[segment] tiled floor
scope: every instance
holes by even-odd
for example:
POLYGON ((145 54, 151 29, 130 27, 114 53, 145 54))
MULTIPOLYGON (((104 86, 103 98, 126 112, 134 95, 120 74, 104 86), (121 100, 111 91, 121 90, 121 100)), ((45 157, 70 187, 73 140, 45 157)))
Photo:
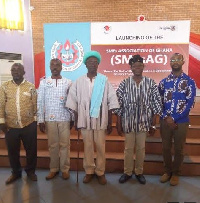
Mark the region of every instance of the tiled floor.
POLYGON ((118 180, 121 174, 106 174, 108 182, 106 186, 99 185, 97 179, 92 180, 92 182, 88 184, 83 184, 82 181, 84 175, 83 171, 79 173, 79 184, 76 184, 76 172, 70 172, 70 179, 65 181, 59 176, 49 182, 44 179, 48 172, 47 170, 37 170, 38 180, 37 182, 32 182, 26 178, 25 172, 23 174, 23 178, 12 184, 7 186, 5 185, 5 181, 10 175, 10 168, 0 168, 0 203, 158 203, 177 202, 181 203, 188 202, 200 202, 200 177, 181 177, 179 186, 171 187, 168 183, 163 184, 159 183, 159 176, 145 176, 147 180, 147 185, 141 185, 135 180, 134 175, 131 180, 124 184, 119 184, 118 180))

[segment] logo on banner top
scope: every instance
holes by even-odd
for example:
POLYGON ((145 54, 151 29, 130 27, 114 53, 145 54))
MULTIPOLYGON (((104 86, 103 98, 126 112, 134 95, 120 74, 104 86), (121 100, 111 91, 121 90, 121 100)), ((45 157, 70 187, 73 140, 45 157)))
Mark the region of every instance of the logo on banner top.
POLYGON ((106 25, 103 27, 104 31, 105 34, 109 34, 111 31, 111 26, 106 25))
POLYGON ((137 19, 139 21, 146 21, 145 16, 143 15, 139 15, 137 19))
POLYGON ((82 44, 81 44, 77 39, 75 43, 70 43, 69 39, 68 41, 67 39, 64 45, 61 43, 57 41, 55 41, 51 49, 51 59, 56 58, 60 59, 62 62, 62 70, 65 71, 73 71, 80 67, 83 61, 84 52, 82 44))
POLYGON ((159 27, 159 29, 165 30, 169 30, 174 31, 178 28, 174 25, 170 25, 172 26, 167 26, 159 27))

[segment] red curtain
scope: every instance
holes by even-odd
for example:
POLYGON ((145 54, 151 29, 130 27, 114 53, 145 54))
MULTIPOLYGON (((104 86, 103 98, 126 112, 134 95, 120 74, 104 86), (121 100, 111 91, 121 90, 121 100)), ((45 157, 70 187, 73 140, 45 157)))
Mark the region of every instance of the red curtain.
POLYGON ((40 79, 45 76, 45 54, 46 53, 42 52, 38 54, 35 54, 34 59, 34 66, 35 82, 35 87, 37 88, 39 87, 40 79))
MULTIPOLYGON (((189 59, 188 75, 194 79, 198 88, 200 89, 200 34, 198 34, 190 33, 190 42, 196 46, 193 46, 193 49, 192 52, 190 48, 189 59)), ((192 46, 191 43, 190 46, 192 46)))
POLYGON ((190 35, 190 42, 191 42, 195 44, 200 46, 200 34, 196 34, 191 32, 190 35))
POLYGON ((200 90, 200 61, 199 61, 190 55, 189 56, 189 64, 188 75, 195 80, 197 86, 200 90))

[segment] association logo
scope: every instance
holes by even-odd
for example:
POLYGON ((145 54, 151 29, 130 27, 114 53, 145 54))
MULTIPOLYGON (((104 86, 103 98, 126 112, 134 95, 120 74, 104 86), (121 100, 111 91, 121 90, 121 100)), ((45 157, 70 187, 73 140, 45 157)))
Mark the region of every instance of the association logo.
POLYGON ((173 25, 169 25, 171 26, 160 26, 159 29, 163 30, 167 30, 176 31, 177 30, 177 26, 173 25))
POLYGON ((140 15, 137 17, 137 21, 146 21, 145 16, 144 15, 140 15))
POLYGON ((72 43, 67 39, 65 43, 63 44, 57 41, 55 41, 51 49, 51 59, 56 58, 60 59, 62 62, 62 70, 65 71, 73 71, 80 67, 83 61, 84 52, 82 44, 81 44, 77 39, 75 43, 72 43))
POLYGON ((106 24, 103 28, 105 34, 109 34, 110 33, 112 29, 111 30, 111 26, 107 25, 106 24))

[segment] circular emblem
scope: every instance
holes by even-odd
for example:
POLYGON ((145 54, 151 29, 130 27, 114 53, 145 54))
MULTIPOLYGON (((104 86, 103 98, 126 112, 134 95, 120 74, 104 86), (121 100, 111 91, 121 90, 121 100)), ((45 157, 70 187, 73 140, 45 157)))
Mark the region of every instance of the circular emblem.
POLYGON ((110 33, 112 29, 111 26, 107 25, 106 24, 103 28, 105 34, 109 34, 110 33))
POLYGON ((145 21, 146 20, 144 15, 139 15, 137 19, 139 21, 145 21))
POLYGON ((84 53, 82 44, 81 44, 77 39, 75 43, 70 43, 69 39, 68 41, 67 39, 64 45, 61 43, 57 41, 55 41, 51 49, 51 59, 56 58, 60 59, 62 62, 62 70, 65 71, 73 71, 80 67, 83 61, 83 59, 84 53))

